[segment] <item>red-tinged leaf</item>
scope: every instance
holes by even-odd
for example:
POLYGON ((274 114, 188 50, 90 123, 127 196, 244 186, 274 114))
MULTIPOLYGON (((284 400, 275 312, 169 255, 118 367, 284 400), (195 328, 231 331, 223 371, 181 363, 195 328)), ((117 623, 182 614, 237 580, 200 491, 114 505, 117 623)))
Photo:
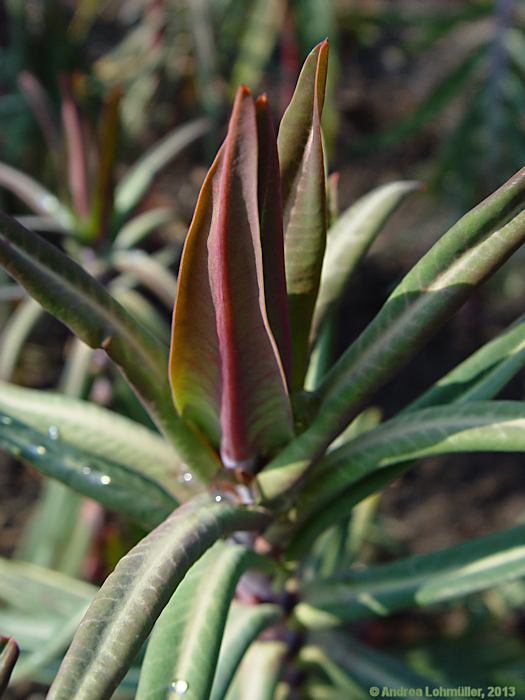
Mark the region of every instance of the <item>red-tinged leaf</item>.
POLYGON ((89 211, 89 195, 87 165, 87 156, 82 125, 76 104, 73 96, 71 76, 63 75, 61 79, 62 103, 62 118, 67 148, 69 183, 73 203, 77 216, 83 219, 87 218, 89 211))
POLYGON ((16 643, 13 639, 2 637, 0 637, 0 696, 7 688, 10 677, 19 655, 19 649, 16 643))
POLYGON ((114 194, 115 178, 115 171, 117 152, 119 121, 119 110, 122 93, 121 89, 115 88, 107 94, 99 126, 99 134, 98 143, 99 147, 98 168, 93 205, 93 233, 95 238, 103 238, 109 231, 114 194))
POLYGON ((182 259, 174 317, 170 367, 170 376, 175 404, 180 412, 204 431, 220 447, 225 465, 248 469, 258 455, 271 453, 291 437, 291 416, 284 375, 275 343, 266 317, 257 195, 258 152, 255 107, 247 88, 240 88, 236 99, 226 139, 204 183, 187 239, 182 259))
POLYGON ((45 89, 36 77, 28 71, 22 71, 18 77, 18 85, 36 120, 45 139, 48 148, 58 172, 61 162, 61 141, 51 101, 45 89))
POLYGON ((278 138, 284 211, 286 276, 288 292, 293 345, 293 389, 302 388, 308 360, 310 327, 320 281, 321 270, 326 241, 327 214, 324 157, 320 121, 325 93, 328 57, 328 44, 325 40, 311 52, 303 67, 292 100, 281 121, 278 138))
POLYGON ((287 297, 284 252, 283 217, 279 163, 276 137, 266 94, 256 100, 256 106, 259 152, 258 193, 266 308, 271 329, 277 344, 287 380, 291 382, 291 336, 287 297))

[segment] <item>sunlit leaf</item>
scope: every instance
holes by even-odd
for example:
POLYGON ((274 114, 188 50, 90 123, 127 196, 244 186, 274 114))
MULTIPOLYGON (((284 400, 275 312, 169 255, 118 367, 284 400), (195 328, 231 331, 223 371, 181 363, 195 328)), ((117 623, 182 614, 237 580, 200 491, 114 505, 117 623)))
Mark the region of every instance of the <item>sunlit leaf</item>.
POLYGON ((222 502, 218 503, 207 495, 187 503, 172 514, 168 519, 130 551, 120 562, 97 594, 77 632, 48 696, 51 700, 104 700, 110 697, 148 635, 161 612, 190 568, 217 539, 237 530, 262 528, 267 521, 267 514, 222 502))
POLYGON ((270 331, 264 303, 264 286, 257 200, 257 133, 254 103, 248 91, 241 88, 236 100, 226 140, 204 183, 186 242, 179 275, 179 286, 174 314, 170 374, 175 403, 179 412, 218 444, 225 464, 249 469, 258 455, 267 454, 281 445, 291 436, 291 417, 284 376, 275 342, 270 331))
POLYGON ((395 289, 375 318, 340 358, 322 382, 319 391, 320 406, 318 414, 306 431, 278 456, 265 472, 260 475, 260 485, 265 496, 271 498, 286 491, 300 480, 309 467, 344 428, 373 394, 415 356, 429 339, 466 300, 525 240, 525 169, 520 171, 496 192, 466 215, 446 233, 412 269, 395 289))
POLYGON ((209 130, 210 124, 207 119, 199 119, 177 128, 145 152, 137 162, 131 167, 120 181, 115 190, 115 211, 121 216, 128 214, 140 201, 147 192, 159 172, 165 167, 186 147, 209 130))
POLYGON ((259 563, 257 556, 250 550, 242 546, 218 543, 204 555, 190 570, 157 621, 149 641, 142 668, 136 700, 165 700, 170 690, 186 688, 184 695, 188 700, 209 697, 211 687, 229 607, 239 578, 246 568, 259 563))
POLYGON ((326 82, 328 55, 328 45, 326 41, 317 46, 309 55, 304 65, 292 99, 281 121, 278 136, 278 147, 281 171, 284 214, 286 273, 293 346, 293 388, 298 389, 302 387, 307 365, 310 327, 320 281, 322 262, 325 249, 327 220, 325 171, 320 120, 323 107, 326 82))
POLYGON ((74 490, 99 502, 105 506, 123 513, 149 528, 156 527, 177 505, 176 499, 158 483, 140 473, 108 459, 94 455, 49 436, 47 431, 39 431, 21 422, 4 411, 0 415, 0 448, 29 464, 45 475, 60 481, 74 490))
POLYGON ((184 468, 170 444, 159 435, 130 419, 90 402, 77 399, 53 392, 28 389, 0 382, 0 409, 55 440, 58 445, 65 444, 99 457, 117 462, 162 484, 165 489, 179 498, 184 494, 184 488, 181 484, 184 468))
POLYGON ((351 275, 371 245, 383 228, 387 220, 409 194, 417 190, 420 186, 418 182, 400 181, 380 186, 363 197, 338 217, 328 231, 326 251, 323 261, 320 286, 312 326, 312 331, 314 339, 329 310, 338 302, 351 275))
POLYGON ((340 625, 342 621, 389 615, 397 611, 417 606, 431 605, 456 598, 525 576, 525 526, 519 526, 513 529, 506 530, 437 551, 400 560, 391 564, 369 567, 363 570, 355 570, 338 578, 307 584, 301 592, 301 602, 294 612, 301 623, 309 627, 320 626, 340 625))
POLYGON ((115 301, 105 289, 81 267, 59 250, 38 236, 25 229, 7 216, 0 214, 0 263, 45 308, 67 325, 90 347, 102 347, 123 372, 158 424, 173 441, 179 455, 201 475, 211 475, 217 470, 217 461, 211 450, 186 427, 175 412, 166 379, 167 367, 167 353, 162 344, 115 301))

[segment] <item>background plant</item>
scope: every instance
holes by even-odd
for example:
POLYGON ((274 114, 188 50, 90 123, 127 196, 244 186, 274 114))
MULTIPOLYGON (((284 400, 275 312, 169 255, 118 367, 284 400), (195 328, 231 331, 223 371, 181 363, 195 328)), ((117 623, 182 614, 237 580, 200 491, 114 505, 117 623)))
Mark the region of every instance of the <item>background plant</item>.
MULTIPOLYGON (((450 229, 401 281, 367 328, 327 371, 330 321, 349 276, 393 210, 418 186, 410 181, 382 187, 357 203, 326 230, 332 194, 327 187, 320 124, 329 48, 324 42, 309 55, 275 140, 267 99, 239 89, 224 143, 204 183, 182 257, 169 365, 164 343, 123 308, 96 279, 55 246, 2 214, 0 261, 6 270, 89 346, 102 348, 121 370, 147 408, 160 433, 78 399, 2 384, 0 438, 3 448, 52 477, 137 521, 150 532, 123 559, 98 591, 67 576, 20 562, 2 562, 0 619, 4 633, 19 638, 22 649, 19 677, 50 673, 84 615, 50 691, 49 698, 108 698, 130 670, 119 693, 136 683, 135 658, 151 631, 137 685, 137 697, 271 697, 299 692, 309 697, 367 696, 369 685, 414 686, 461 682, 447 667, 429 668, 383 655, 360 640, 356 621, 417 606, 435 606, 524 576, 523 525, 416 558, 363 568, 353 565, 360 546, 360 525, 374 509, 369 498, 426 455, 470 451, 524 451, 524 402, 492 399, 524 363, 522 320, 453 370, 397 416, 382 423, 371 402, 375 392, 417 354, 432 335, 482 282, 520 246, 525 236, 522 171, 450 229)), ((1 657, 4 683, 14 655, 1 657)))

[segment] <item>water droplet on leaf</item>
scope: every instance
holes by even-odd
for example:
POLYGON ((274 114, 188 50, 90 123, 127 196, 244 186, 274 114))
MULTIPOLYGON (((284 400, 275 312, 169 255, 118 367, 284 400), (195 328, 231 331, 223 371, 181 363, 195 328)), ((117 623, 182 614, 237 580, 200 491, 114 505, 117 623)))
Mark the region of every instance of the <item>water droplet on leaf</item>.
POLYGON ((182 480, 187 483, 191 482, 193 478, 193 475, 189 472, 185 472, 182 476, 182 480))
POLYGON ((91 468, 87 467, 82 467, 81 472, 83 473, 81 474, 87 475, 91 474, 92 471, 91 468))
POLYGON ((30 445, 28 448, 29 453, 36 456, 40 456, 44 455, 47 451, 45 447, 40 445, 30 445))
POLYGON ((57 426, 51 425, 48 429, 48 437, 52 440, 57 440, 59 437, 59 430, 57 426))
POLYGON ((100 479, 101 484, 106 485, 110 484, 111 482, 111 477, 107 475, 103 475, 100 479))
POLYGON ((222 496, 218 494, 214 497, 215 502, 220 503, 222 500, 222 496))
POLYGON ((182 696, 186 694, 189 688, 188 682, 182 679, 177 679, 179 680, 173 681, 170 685, 170 690, 174 691, 176 695, 182 696))
POLYGON ((12 419, 9 417, 4 415, 0 417, 0 423, 4 425, 8 425, 12 424, 12 419))

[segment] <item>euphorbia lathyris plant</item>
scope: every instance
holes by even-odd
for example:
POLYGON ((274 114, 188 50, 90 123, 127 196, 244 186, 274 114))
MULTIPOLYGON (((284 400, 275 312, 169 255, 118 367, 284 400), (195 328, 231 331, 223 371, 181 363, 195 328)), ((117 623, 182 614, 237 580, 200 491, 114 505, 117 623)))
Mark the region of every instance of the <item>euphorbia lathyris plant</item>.
MULTIPOLYGON (((265 96, 254 101, 245 87, 238 91, 226 139, 204 183, 183 253, 174 316, 171 354, 88 274, 56 249, 5 216, 1 219, 0 263, 44 305, 92 347, 102 347, 120 367, 165 437, 88 403, 0 385, 0 440, 4 448, 55 478, 141 522, 152 531, 122 559, 90 603, 48 695, 55 700, 97 700, 110 697, 147 641, 136 692, 137 699, 309 697, 368 697, 369 686, 431 687, 434 680, 362 644, 345 623, 449 600, 522 576, 525 571, 524 525, 424 556, 366 568, 353 566, 357 542, 352 509, 426 455, 468 451, 525 451, 525 403, 490 400, 525 363, 525 321, 520 321, 457 367, 396 417, 378 425, 377 412, 366 409, 376 390, 412 359, 441 324, 525 241, 525 170, 519 173, 488 199, 460 220, 400 282, 370 325, 327 372, 325 365, 327 337, 346 281, 392 211, 418 184, 394 183, 375 190, 330 224, 320 122, 327 65, 327 43, 322 43, 308 57, 276 141, 265 96)), ((22 645, 21 667, 34 669, 62 651, 54 638, 45 649, 22 645)), ((37 592, 40 573, 15 566, 0 568, 0 578, 26 576, 28 589, 37 592)), ((91 591, 77 586, 67 599, 76 616, 83 612, 91 591)), ((14 637, 13 620, 0 611, 1 632, 14 637)), ((45 592, 66 590, 65 580, 53 578, 45 592)))

